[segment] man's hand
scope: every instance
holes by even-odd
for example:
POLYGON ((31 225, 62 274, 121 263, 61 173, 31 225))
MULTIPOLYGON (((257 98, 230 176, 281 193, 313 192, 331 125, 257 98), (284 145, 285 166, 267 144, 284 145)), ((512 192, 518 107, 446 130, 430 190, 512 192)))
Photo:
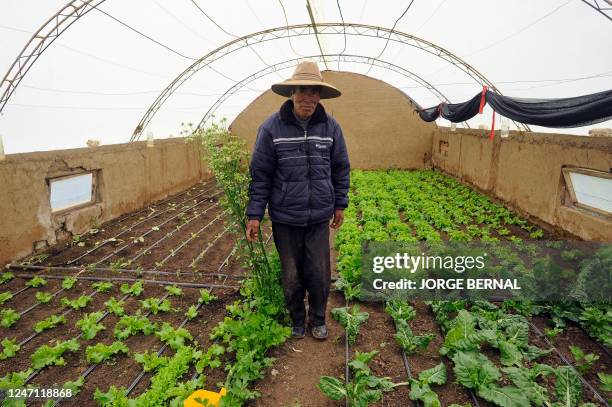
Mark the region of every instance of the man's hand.
POLYGON ((344 217, 344 210, 342 209, 336 209, 334 213, 334 217, 332 222, 330 226, 335 229, 337 229, 342 225, 344 217))
POLYGON ((254 219, 252 220, 248 220, 246 232, 246 237, 249 242, 253 242, 257 240, 258 238, 258 233, 260 224, 259 220, 254 219))

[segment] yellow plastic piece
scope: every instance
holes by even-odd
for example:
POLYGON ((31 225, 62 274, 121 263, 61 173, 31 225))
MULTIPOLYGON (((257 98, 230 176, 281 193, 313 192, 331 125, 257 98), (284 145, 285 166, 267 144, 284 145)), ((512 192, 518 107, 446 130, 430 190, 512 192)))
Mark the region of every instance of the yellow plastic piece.
POLYGON ((196 401, 195 399, 208 400, 208 405, 212 407, 212 406, 217 407, 220 400, 222 396, 226 395, 226 389, 223 387, 218 393, 206 390, 198 390, 191 394, 184 402, 184 407, 202 407, 202 404, 196 401))

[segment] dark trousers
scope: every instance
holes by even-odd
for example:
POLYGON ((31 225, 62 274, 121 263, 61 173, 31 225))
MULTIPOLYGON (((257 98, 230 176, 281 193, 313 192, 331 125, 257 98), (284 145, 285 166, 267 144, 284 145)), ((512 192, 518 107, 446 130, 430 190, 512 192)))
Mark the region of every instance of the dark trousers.
POLYGON ((276 223, 272 224, 274 241, 281 261, 282 279, 285 301, 294 326, 301 326, 305 324, 306 312, 304 302, 305 293, 308 292, 309 312, 308 310, 309 322, 312 326, 319 326, 325 324, 325 314, 331 281, 330 251, 329 240, 329 221, 303 227, 276 223))

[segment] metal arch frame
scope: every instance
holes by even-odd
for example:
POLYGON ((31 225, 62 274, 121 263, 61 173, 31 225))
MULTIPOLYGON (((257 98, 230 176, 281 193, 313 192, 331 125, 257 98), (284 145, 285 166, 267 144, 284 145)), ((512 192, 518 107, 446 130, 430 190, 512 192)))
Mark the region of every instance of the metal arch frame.
MULTIPOLYGON (((257 32, 235 39, 219 47, 203 56, 193 63, 174 79, 161 93, 147 110, 134 130, 130 142, 138 139, 152 118, 170 95, 199 70, 209 65, 213 62, 239 49, 258 43, 302 35, 315 35, 315 28, 310 24, 295 25, 278 27, 257 32)), ((382 27, 350 23, 322 23, 317 25, 316 30, 319 34, 332 34, 366 36, 387 39, 418 48, 450 63, 458 68, 474 79, 480 85, 485 85, 497 93, 502 94, 491 81, 462 59, 443 48, 435 44, 412 35, 382 27)), ((530 127, 525 124, 514 122, 517 128, 530 132, 530 127)))
POLYGON ((80 18, 99 5, 106 0, 72 0, 45 22, 33 35, 13 62, 4 77, 0 83, 0 114, 1 112, 23 78, 39 57, 61 34, 80 18))
POLYGON ((612 22, 612 0, 581 0, 581 1, 601 14, 605 17, 612 22), (607 6, 600 5, 600 1, 607 4, 607 6))
MULTIPOLYGON (((74 22, 105 1, 106 0, 71 0, 43 24, 33 35, 13 62, 0 83, 0 114, 23 78, 42 53, 74 22)), ((612 22, 612 0, 580 0, 584 3, 607 18, 612 22), (599 1, 606 2, 610 7, 601 7, 599 1)), ((294 29, 300 26, 285 26, 285 30, 294 29)), ((237 41, 243 40, 248 37, 239 38, 237 41)), ((317 27, 326 25, 324 24, 317 24, 317 27)), ((343 28, 350 24, 342 24, 343 28)), ((390 31, 396 34, 397 31, 390 31)))
MULTIPOLYGON (((449 99, 439 90, 433 85, 418 75, 404 68, 389 62, 375 58, 358 55, 348 54, 326 54, 320 55, 313 55, 290 59, 267 67, 244 78, 231 87, 220 97, 216 100, 205 114, 194 131, 195 132, 203 128, 212 117, 217 110, 224 102, 249 83, 260 78, 271 74, 281 69, 293 67, 303 60, 307 59, 311 61, 320 62, 330 59, 332 61, 337 61, 353 63, 374 64, 376 66, 396 72, 415 81, 433 94, 442 101, 450 103, 449 99)), ((420 107, 420 104, 404 92, 401 92, 415 105, 420 107)), ((471 128, 468 123, 464 122, 467 128, 471 128)))

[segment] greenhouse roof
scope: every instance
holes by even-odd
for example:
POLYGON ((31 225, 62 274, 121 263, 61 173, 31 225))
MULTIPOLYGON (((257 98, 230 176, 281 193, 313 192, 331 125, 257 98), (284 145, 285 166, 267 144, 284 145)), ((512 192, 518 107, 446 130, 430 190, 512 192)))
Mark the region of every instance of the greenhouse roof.
MULTIPOLYGON (((124 142, 151 131, 158 139, 178 134, 182 122, 198 123, 213 105, 216 117, 227 117, 230 121, 273 83, 287 78, 301 59, 317 60, 321 69, 355 72, 378 78, 400 89, 425 108, 446 100, 453 103, 469 100, 487 84, 506 96, 525 98, 557 98, 584 95, 612 88, 612 48, 604 44, 612 35, 612 5, 605 0, 531 1, 379 1, 294 1, 282 0, 218 2, 187 0, 176 2, 147 1, 115 2, 101 0, 36 2, 9 0, 2 6, 0 68, 3 74, 0 127, 7 153, 81 147, 87 139, 99 139, 104 144, 124 142)), ((595 126, 566 129, 562 132, 586 135, 590 127, 612 127, 610 120, 595 126)), ((471 127, 490 122, 491 109, 469 121, 471 127)), ((531 130, 560 132, 534 126, 531 130)))

